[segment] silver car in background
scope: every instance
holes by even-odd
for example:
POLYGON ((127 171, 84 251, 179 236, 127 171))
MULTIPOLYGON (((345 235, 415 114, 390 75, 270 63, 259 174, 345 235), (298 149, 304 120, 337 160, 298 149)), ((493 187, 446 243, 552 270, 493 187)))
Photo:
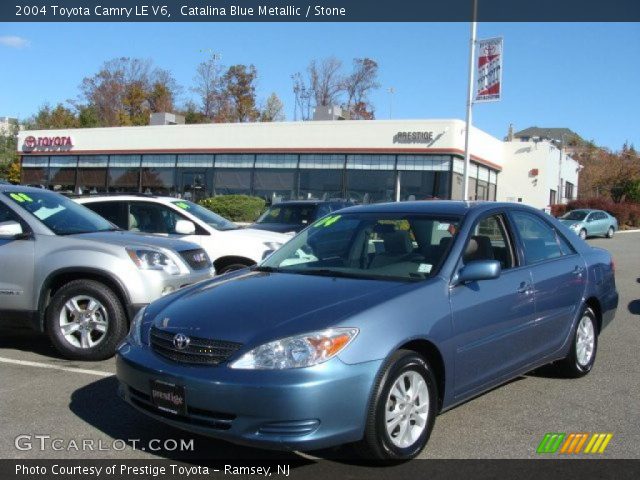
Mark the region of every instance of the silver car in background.
POLYGON ((127 332, 129 321, 139 309, 157 299, 181 288, 212 277, 215 272, 205 251, 196 244, 175 239, 125 232, 90 210, 57 193, 29 187, 0 185, 0 323, 32 327, 48 334, 53 344, 65 357, 86 360, 97 360, 110 357, 127 332))

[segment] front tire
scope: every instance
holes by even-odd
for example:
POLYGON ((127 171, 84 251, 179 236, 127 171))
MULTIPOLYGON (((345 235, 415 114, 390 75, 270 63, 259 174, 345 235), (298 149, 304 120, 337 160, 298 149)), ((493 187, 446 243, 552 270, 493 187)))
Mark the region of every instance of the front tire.
POLYGON ((573 331, 572 343, 570 351, 566 358, 559 362, 557 366, 562 374, 569 378, 579 378, 588 374, 591 370, 595 362, 598 343, 598 337, 596 316, 590 308, 586 307, 583 311, 573 331))
POLYGON ((424 358, 412 351, 400 350, 395 352, 387 363, 375 384, 366 422, 364 439, 356 446, 359 452, 364 458, 379 460, 408 460, 418 455, 427 443, 434 425, 437 412, 437 383, 431 368, 424 358))
POLYGON ((615 234, 615 230, 614 230, 613 226, 610 226, 607 232, 606 237, 610 239, 613 238, 614 234, 615 234))
POLYGON ((217 274, 220 275, 230 272, 239 270, 250 267, 249 266, 249 265, 238 263, 233 263, 235 264, 230 264, 223 267, 221 269, 217 274))
POLYGON ((55 348, 65 357, 71 359, 96 361, 106 359, 114 355, 117 347, 127 333, 127 319, 122 305, 116 294, 102 283, 92 280, 83 279, 70 282, 55 292, 46 312, 46 329, 55 348))
POLYGON ((587 231, 585 229, 581 229, 579 233, 579 237, 583 240, 586 240, 587 238, 587 231))

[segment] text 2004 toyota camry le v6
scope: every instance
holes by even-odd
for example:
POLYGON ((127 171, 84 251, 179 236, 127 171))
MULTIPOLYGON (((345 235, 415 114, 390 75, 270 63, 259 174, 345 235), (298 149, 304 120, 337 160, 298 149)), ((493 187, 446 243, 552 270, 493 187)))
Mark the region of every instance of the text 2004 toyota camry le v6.
POLYGON ((234 272, 180 291, 152 304, 133 321, 130 335, 119 350, 117 368, 121 395, 135 407, 171 425, 235 442, 274 448, 308 450, 356 441, 368 457, 404 459, 417 455, 427 442, 437 413, 525 372, 551 362, 571 378, 587 374, 594 364, 600 331, 612 320, 618 301, 612 259, 607 251, 591 247, 554 219, 524 206, 491 203, 477 204, 444 201, 377 205, 348 208, 317 221, 256 267, 234 272))

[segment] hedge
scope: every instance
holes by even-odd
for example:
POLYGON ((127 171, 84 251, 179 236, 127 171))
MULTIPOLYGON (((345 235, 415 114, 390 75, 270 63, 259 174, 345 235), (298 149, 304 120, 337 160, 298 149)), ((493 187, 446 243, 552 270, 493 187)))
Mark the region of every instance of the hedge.
POLYGON ((552 215, 557 217, 562 215, 568 211, 579 209, 595 209, 607 211, 617 219, 621 229, 627 227, 640 227, 640 204, 632 202, 623 202, 617 203, 605 198, 591 198, 587 199, 574 200, 565 205, 551 205, 551 211, 552 215))
POLYGON ((230 220, 238 222, 254 222, 264 210, 266 204, 265 200, 259 197, 253 197, 245 195, 223 195, 200 200, 199 204, 230 220))

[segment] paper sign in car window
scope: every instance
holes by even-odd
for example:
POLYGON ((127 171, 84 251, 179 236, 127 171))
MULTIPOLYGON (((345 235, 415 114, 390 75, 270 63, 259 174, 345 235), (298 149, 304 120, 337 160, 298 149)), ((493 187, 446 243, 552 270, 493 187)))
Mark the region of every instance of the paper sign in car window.
POLYGON ((25 201, 19 194, 15 193, 10 193, 10 197, 16 201, 22 203, 25 201))
POLYGON ((450 225, 449 223, 442 223, 438 224, 437 230, 442 231, 446 231, 449 229, 450 225))
POLYGON ((176 202, 175 205, 182 209, 188 210, 190 208, 188 204, 184 202, 176 202))
POLYGON ((33 202, 33 199, 31 197, 24 193, 19 193, 20 197, 22 197, 24 200, 29 202, 33 202))
POLYGON ((312 226, 316 227, 326 227, 330 226, 338 221, 341 217, 341 215, 336 215, 334 216, 329 216, 322 219, 317 222, 312 226))
POLYGON ((418 267, 418 272, 421 273, 430 273, 432 269, 432 265, 431 264, 421 263, 418 267))

